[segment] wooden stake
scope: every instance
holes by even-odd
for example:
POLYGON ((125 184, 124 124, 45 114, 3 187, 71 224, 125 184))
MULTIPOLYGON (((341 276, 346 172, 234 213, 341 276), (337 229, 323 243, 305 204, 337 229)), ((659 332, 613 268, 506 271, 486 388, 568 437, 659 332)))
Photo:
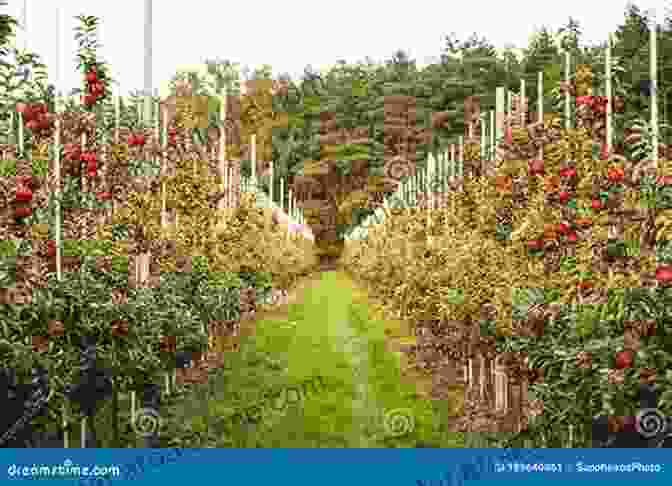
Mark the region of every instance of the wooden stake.
POLYGON ((120 104, 121 100, 120 99, 121 97, 119 93, 115 98, 115 144, 119 144, 119 140, 120 134, 119 135, 120 127, 120 104))
POLYGON ((612 147, 612 95, 611 72, 611 33, 608 36, 608 42, 606 52, 606 57, 605 62, 606 66, 606 92, 605 94, 607 99, 606 116, 606 139, 607 151, 611 153, 612 147))
MULTIPOLYGON (((571 126, 570 117, 571 116, 570 109, 570 96, 569 91, 565 93, 565 129, 569 130, 571 126)), ((565 51, 565 82, 569 85, 570 73, 570 55, 569 51, 565 51)))
POLYGON ((657 71, 657 27, 656 14, 654 9, 651 16, 650 37, 650 55, 651 101, 651 114, 652 142, 653 148, 652 159, 656 168, 659 160, 658 153, 659 136, 658 117, 657 94, 657 80, 658 76, 657 71))

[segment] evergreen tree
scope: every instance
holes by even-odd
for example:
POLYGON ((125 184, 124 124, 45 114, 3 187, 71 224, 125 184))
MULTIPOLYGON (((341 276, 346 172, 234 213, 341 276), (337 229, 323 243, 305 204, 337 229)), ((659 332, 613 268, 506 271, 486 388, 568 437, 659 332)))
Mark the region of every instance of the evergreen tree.
MULTIPOLYGON (((633 4, 628 4, 626 7, 624 23, 616 28, 614 39, 613 54, 617 60, 620 70, 616 74, 617 82, 628 95, 628 119, 639 118, 649 121, 650 100, 648 90, 643 88, 648 85, 650 78, 650 17, 633 4)), ((669 16, 663 25, 657 25, 658 92, 659 112, 662 116, 662 121, 667 119, 672 108, 668 94, 672 85, 672 36, 669 29, 672 25, 669 16)))
POLYGON ((561 37, 560 46, 563 51, 567 51, 575 53, 579 50, 579 46, 581 35, 582 34, 579 22, 570 16, 567 24, 564 26, 558 29, 557 34, 561 37))
MULTIPOLYGON (((555 42, 555 38, 546 27, 542 27, 533 37, 528 48, 524 50, 523 70, 522 77, 526 82, 526 96, 528 99, 528 107, 531 112, 538 101, 538 95, 536 87, 538 80, 538 72, 547 73, 552 77, 544 83, 550 85, 554 80, 553 78, 557 76, 557 65, 564 66, 564 59, 559 50, 555 42)), ((545 99, 544 111, 552 109, 552 101, 545 99)), ((548 86, 551 88, 555 86, 548 86)))
POLYGON ((467 129, 464 124, 464 99, 472 95, 479 97, 482 111, 487 111, 495 108, 496 88, 512 81, 516 83, 519 68, 518 63, 512 59, 512 53, 502 59, 498 57, 495 47, 487 39, 473 35, 461 42, 452 34, 446 37, 446 44, 442 59, 442 68, 444 79, 442 88, 445 92, 442 104, 451 106, 446 110, 450 113, 449 124, 449 136, 454 140, 465 133, 467 129))

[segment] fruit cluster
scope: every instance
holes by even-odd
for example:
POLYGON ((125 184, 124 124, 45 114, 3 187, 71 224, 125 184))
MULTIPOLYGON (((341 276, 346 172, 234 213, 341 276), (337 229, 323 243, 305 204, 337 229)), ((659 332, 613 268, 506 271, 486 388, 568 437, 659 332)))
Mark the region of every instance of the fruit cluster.
POLYGON ((96 66, 89 68, 85 75, 86 93, 81 99, 85 106, 92 106, 100 99, 104 99, 106 92, 106 84, 97 71, 96 66))
MULTIPOLYGON (((577 106, 587 106, 596 114, 606 114, 606 112, 608 101, 607 97, 601 96, 580 96, 576 98, 577 106)), ((622 98, 615 96, 613 106, 614 112, 621 113, 625 110, 625 105, 622 98)))
POLYGON ((51 128, 53 124, 53 121, 49 115, 47 105, 43 103, 28 104, 20 102, 16 106, 16 111, 22 115, 23 120, 25 127, 33 132, 42 132, 51 128))
POLYGON ((76 176, 79 175, 81 162, 86 162, 87 166, 87 175, 91 178, 96 177, 98 167, 97 162, 97 156, 95 152, 91 150, 83 150, 79 144, 69 143, 64 145, 64 161, 71 164, 65 167, 65 171, 67 174, 76 176))
POLYGON ((175 128, 172 128, 168 129, 168 145, 172 147, 173 147, 177 145, 177 129, 175 128))
MULTIPOLYGON (((578 239, 576 229, 586 226, 591 226, 592 222, 590 217, 577 218, 570 224, 563 222, 556 225, 545 225, 544 234, 527 241, 527 248, 533 256, 542 256, 546 241, 555 240, 560 235, 566 243, 576 243, 578 239)), ((607 178, 612 187, 622 184, 625 178, 625 173, 623 168, 619 166, 612 166, 607 171, 607 178)), ((656 271, 656 280, 664 284, 672 284, 672 265, 660 265, 656 271)), ((528 162, 528 175, 533 176, 545 174, 544 161, 540 159, 535 159, 528 162)), ((559 170, 560 179, 569 182, 576 182, 577 174, 576 168, 572 166, 566 166, 559 170)), ((604 209, 607 197, 601 193, 599 198, 594 198, 591 202, 591 207, 595 212, 604 209)), ((567 190, 557 192, 557 199, 562 204, 568 204, 572 198, 572 193, 567 190)), ((657 181, 658 185, 663 186, 669 185, 672 178, 668 176, 658 176, 657 181)), ((500 185, 510 186, 511 181, 509 176, 500 185)), ((587 282, 579 282, 580 287, 587 282)))
POLYGON ((144 146, 146 142, 146 137, 142 134, 130 134, 127 141, 129 146, 144 146))
POLYGON ((14 216, 17 221, 30 216, 32 213, 32 209, 30 206, 33 196, 32 187, 32 176, 17 176, 16 180, 17 184, 16 190, 14 216))
POLYGON ((95 152, 91 151, 83 151, 80 156, 80 160, 87 163, 87 173, 90 178, 97 176, 97 157, 95 152))

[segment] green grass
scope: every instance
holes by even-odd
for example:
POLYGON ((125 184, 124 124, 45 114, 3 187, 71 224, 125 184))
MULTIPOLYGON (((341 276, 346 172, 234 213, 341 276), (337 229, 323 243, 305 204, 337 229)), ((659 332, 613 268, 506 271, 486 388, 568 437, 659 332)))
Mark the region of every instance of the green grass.
POLYGON ((348 278, 338 272, 327 272, 303 290, 294 304, 290 304, 284 311, 265 316, 256 323, 256 335, 242 339, 240 352, 229 353, 226 366, 215 374, 207 385, 193 387, 188 393, 163 411, 166 438, 170 443, 193 447, 413 447, 419 442, 444 447, 463 447, 463 437, 445 432, 443 425, 447 423, 448 404, 421 399, 412 383, 402 383, 397 357, 385 349, 385 323, 371 318, 366 303, 356 296, 357 290, 348 278), (319 376, 327 384, 290 405, 287 394, 283 394, 275 401, 263 397, 271 390, 278 392, 319 376), (408 433, 395 437, 384 424, 384 414, 395 410, 412 415, 413 428, 408 433), (261 404, 261 417, 255 425, 234 423, 229 418, 233 412, 256 403, 261 404))
MULTIPOLYGON (((463 436, 445 431, 453 404, 423 399, 418 395, 415 382, 401 377, 398 355, 386 349, 387 336, 403 337, 409 333, 396 323, 372 316, 375 307, 344 273, 327 272, 312 280, 305 281, 294 303, 262 315, 254 325, 255 334, 241 338, 240 351, 228 353, 225 366, 212 374, 208 383, 176 391, 161 400, 161 446, 241 448, 262 447, 320 448, 397 447, 414 447, 420 444, 438 447, 464 447, 463 436), (412 426, 406 433, 396 434, 385 423, 385 415, 395 411, 410 419, 412 426), (256 404, 259 412, 254 425, 231 419, 232 414, 256 404), (304 386, 312 379, 313 387, 304 386)), ((130 423, 130 403, 127 394, 119 397, 119 447, 144 447, 143 439, 135 434, 130 423)), ((106 400, 98 411, 94 421, 99 447, 114 447, 111 400, 106 400)), ((79 422, 75 421, 71 430, 70 447, 79 447, 79 422)))

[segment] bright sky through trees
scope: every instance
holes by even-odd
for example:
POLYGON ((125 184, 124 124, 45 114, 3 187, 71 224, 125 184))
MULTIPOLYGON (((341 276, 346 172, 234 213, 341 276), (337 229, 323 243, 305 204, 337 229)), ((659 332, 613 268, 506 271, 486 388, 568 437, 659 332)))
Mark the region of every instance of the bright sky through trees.
MULTIPOLYGON (((188 68, 200 65, 205 58, 221 57, 253 68, 266 63, 273 67, 275 73, 286 72, 297 78, 308 63, 319 70, 327 67, 340 58, 352 63, 369 55, 375 62, 389 57, 398 49, 404 49, 422 65, 439 54, 445 44, 444 37, 454 31, 462 41, 474 33, 486 38, 499 48, 509 45, 519 48, 525 47, 533 33, 544 25, 554 31, 573 17, 580 22, 585 42, 602 42, 623 18, 627 1, 589 2, 582 0, 565 0, 557 2, 530 2, 526 0, 461 2, 458 8, 455 3, 420 0, 406 5, 376 0, 363 1, 343 0, 332 4, 286 0, 282 2, 240 3, 193 0, 181 4, 156 0, 154 4, 153 65, 154 85, 163 91, 177 68, 188 68)), ((29 47, 39 53, 50 68, 56 61, 56 7, 60 6, 64 20, 61 31, 63 89, 68 90, 81 84, 74 70, 75 43, 73 37, 74 16, 82 14, 99 16, 102 20, 101 37, 103 58, 112 65, 115 77, 125 91, 143 88, 143 0, 116 0, 112 2, 77 0, 62 0, 55 2, 28 0, 29 47)), ((655 8, 661 19, 666 6, 672 7, 667 0, 637 0, 636 4, 643 10, 655 8)), ((16 1, 4 10, 20 19, 23 1, 16 1)))

